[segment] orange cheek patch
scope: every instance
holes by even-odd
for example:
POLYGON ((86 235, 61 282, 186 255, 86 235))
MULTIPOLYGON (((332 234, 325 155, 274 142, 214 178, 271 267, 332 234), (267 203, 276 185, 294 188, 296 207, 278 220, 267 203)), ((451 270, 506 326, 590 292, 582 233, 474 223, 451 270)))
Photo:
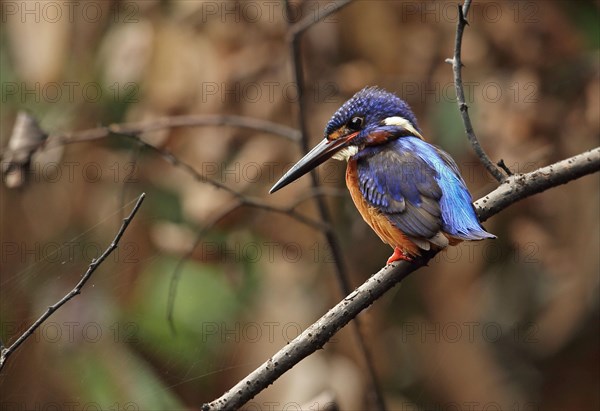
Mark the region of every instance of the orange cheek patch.
POLYGON ((367 139, 370 143, 379 144, 383 143, 388 141, 392 134, 386 131, 382 131, 376 132, 378 131, 374 132, 373 132, 368 135, 367 139))
POLYGON ((340 127, 340 128, 329 134, 327 137, 330 141, 336 140, 347 135, 348 131, 346 128, 347 127, 340 127))

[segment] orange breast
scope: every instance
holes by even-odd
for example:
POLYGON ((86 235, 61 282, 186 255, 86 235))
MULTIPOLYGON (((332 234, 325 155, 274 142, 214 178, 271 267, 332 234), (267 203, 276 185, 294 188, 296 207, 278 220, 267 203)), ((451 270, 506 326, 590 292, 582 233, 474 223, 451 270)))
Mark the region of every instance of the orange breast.
POLYGON ((349 160, 346 172, 346 182, 354 203, 363 218, 367 223, 371 227, 384 243, 389 244, 392 248, 397 247, 404 251, 407 255, 416 256, 420 255, 418 246, 404 235, 404 233, 395 226, 376 208, 368 204, 361 192, 359 188, 356 160, 349 160))

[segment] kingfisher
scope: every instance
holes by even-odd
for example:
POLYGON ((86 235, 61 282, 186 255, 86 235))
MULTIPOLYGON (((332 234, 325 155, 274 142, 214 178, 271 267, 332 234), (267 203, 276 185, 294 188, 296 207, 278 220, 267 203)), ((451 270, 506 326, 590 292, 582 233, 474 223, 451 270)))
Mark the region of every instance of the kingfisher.
POLYGON ((448 153, 425 141, 419 128, 414 114, 407 103, 394 94, 376 87, 367 87, 357 93, 340 107, 331 118, 324 131, 324 139, 300 160, 271 188, 270 194, 294 181, 330 158, 347 161, 346 183, 354 203, 362 217, 383 242, 395 249, 387 264, 401 260, 412 261, 424 251, 432 249, 442 249, 465 240, 473 241, 496 238, 481 226, 472 203, 472 198, 455 162, 448 153))

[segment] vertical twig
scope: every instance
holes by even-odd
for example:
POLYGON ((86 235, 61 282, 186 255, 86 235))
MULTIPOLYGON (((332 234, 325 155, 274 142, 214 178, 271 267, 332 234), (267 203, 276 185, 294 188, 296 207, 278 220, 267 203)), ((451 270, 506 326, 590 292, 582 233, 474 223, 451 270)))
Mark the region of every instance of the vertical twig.
POLYGON ((131 212, 123 221, 116 235, 111 243, 98 259, 93 259, 88 268, 80 280, 70 292, 53 305, 48 307, 46 311, 12 344, 7 348, 2 347, 0 355, 0 369, 1 371, 6 361, 13 352, 34 333, 37 329, 42 324, 56 311, 70 300, 81 293, 81 290, 96 270, 111 253, 116 249, 121 238, 140 207, 145 197, 145 193, 141 193, 134 207, 131 212))
MULTIPOLYGON (((298 95, 298 119, 301 136, 300 143, 303 153, 307 154, 310 148, 306 120, 306 102, 304 96, 304 78, 300 48, 301 36, 311 26, 342 7, 350 3, 350 1, 337 2, 337 4, 325 13, 317 18, 306 18, 290 26, 289 33, 289 39, 291 51, 293 75, 297 85, 298 95)), ((360 320, 355 317, 352 328, 354 332, 360 353, 363 358, 370 381, 374 401, 377 408, 382 411, 386 409, 384 398, 373 363, 372 357, 363 334, 360 320)), ((338 284, 342 295, 348 295, 352 290, 347 270, 344 264, 342 253, 337 236, 331 229, 324 232, 328 244, 332 252, 338 284)), ((332 219, 323 197, 314 197, 322 221, 329 223, 332 219)), ((310 174, 312 188, 316 189, 319 185, 316 171, 312 170, 310 174)), ((289 8, 289 2, 285 0, 285 5, 288 21, 290 17, 289 8)))
POLYGON ((491 175, 499 182, 503 182, 506 178, 499 169, 492 162, 480 144, 475 134, 468 112, 468 106, 465 99, 464 89, 462 81, 462 68, 461 53, 463 33, 465 28, 468 24, 466 17, 470 6, 471 0, 465 0, 463 7, 458 4, 458 19, 455 42, 454 58, 445 60, 452 64, 457 101, 465 129, 469 141, 480 161, 491 175))

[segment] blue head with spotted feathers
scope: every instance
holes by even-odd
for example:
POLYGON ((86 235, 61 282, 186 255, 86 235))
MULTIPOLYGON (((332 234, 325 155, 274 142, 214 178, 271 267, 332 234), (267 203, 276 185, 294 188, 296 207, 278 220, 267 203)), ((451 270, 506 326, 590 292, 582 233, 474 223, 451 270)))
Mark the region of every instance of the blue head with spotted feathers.
MULTIPOLYGON (((335 134, 337 130, 346 130, 338 134, 342 135, 349 132, 348 127, 353 118, 358 117, 362 118, 364 123, 362 129, 361 135, 365 136, 376 129, 383 131, 395 132, 394 128, 382 123, 389 118, 402 118, 407 120, 415 130, 419 131, 416 118, 407 103, 394 94, 381 89, 377 87, 366 87, 358 92, 338 109, 327 124, 324 133, 325 137, 330 137, 335 134)), ((358 135, 357 141, 362 140, 358 135)))

